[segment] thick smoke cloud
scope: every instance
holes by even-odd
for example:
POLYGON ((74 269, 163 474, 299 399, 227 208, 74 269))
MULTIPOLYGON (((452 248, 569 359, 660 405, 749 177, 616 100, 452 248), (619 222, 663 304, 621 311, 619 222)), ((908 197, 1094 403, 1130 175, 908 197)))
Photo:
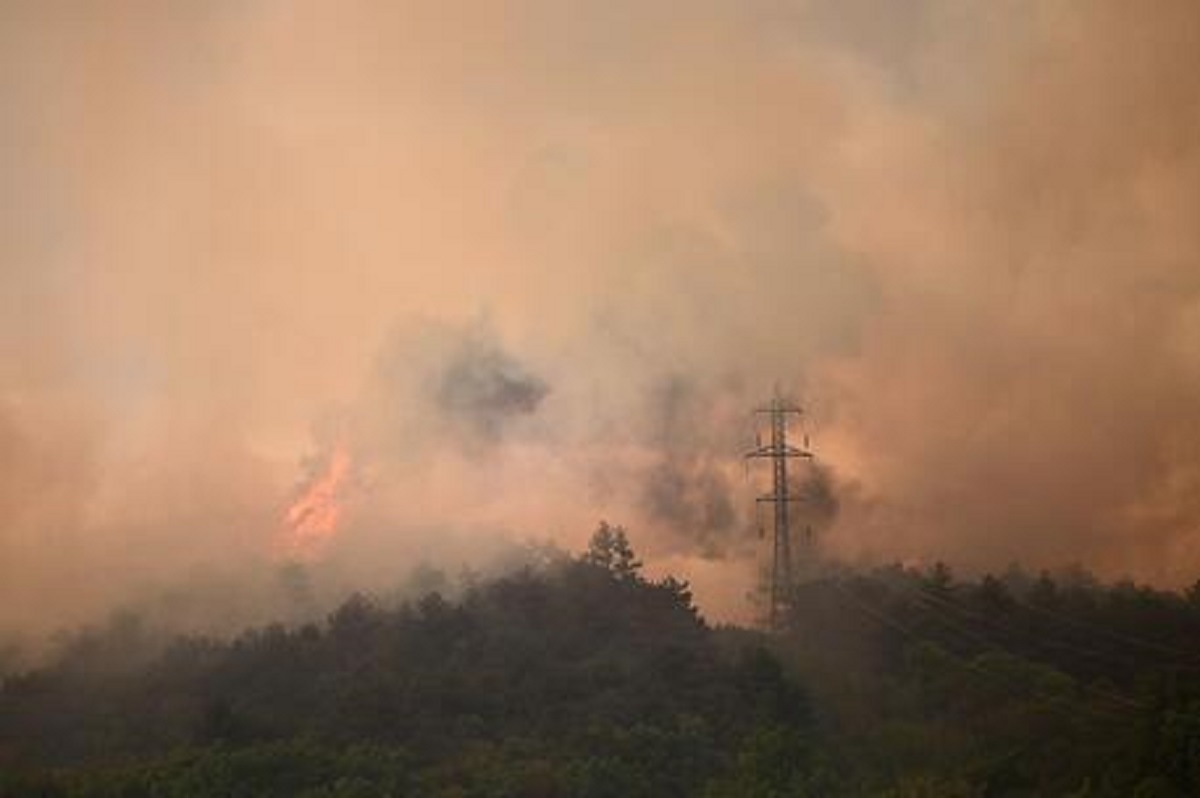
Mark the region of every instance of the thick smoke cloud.
MULTIPOLYGON (((527 435, 528 428, 552 390, 551 385, 509 347, 491 320, 483 316, 462 324, 418 318, 396 326, 388 334, 369 371, 364 387, 354 399, 333 414, 339 426, 350 428, 337 434, 351 434, 353 447, 367 458, 406 460, 427 456, 429 447, 460 449, 465 453, 482 455, 504 441, 506 437, 527 435)), ((318 433, 328 447, 332 442, 329 430, 318 433)))
POLYGON ((823 531, 831 527, 837 519, 841 505, 840 494, 846 494, 850 499, 854 495, 853 486, 840 484, 833 469, 826 463, 816 462, 805 469, 795 492, 798 519, 802 523, 818 531, 823 531))
POLYGON ((806 403, 823 468, 806 477, 813 525, 831 555, 870 558, 942 558, 975 568, 1079 563, 1177 585, 1200 572, 1200 369, 1200 108, 1194 100, 1200 17, 1193 2, 793 2, 525 2, 515 3, 5 3, 0 10, 0 317, 0 628, 40 633, 91 617, 136 596, 172 594, 180 615, 199 615, 177 585, 215 585, 231 619, 269 602, 246 573, 276 573, 269 547, 297 482, 340 441, 355 457, 343 531, 320 566, 346 584, 378 585, 429 557, 455 563, 505 541, 540 536, 578 547, 600 516, 626 524, 650 567, 692 577, 706 611, 737 618, 754 578, 753 500, 764 475, 744 476, 741 456, 754 438, 749 413, 777 384, 806 403))
MULTIPOLYGON (((633 488, 638 491, 641 506, 655 525, 664 527, 685 546, 705 556, 723 556, 731 546, 744 541, 743 511, 739 513, 741 496, 736 492, 728 471, 731 455, 736 455, 736 449, 724 449, 712 439, 712 431, 706 428, 713 418, 712 395, 684 377, 673 375, 647 393, 650 408, 647 444, 653 453, 651 463, 632 475, 633 488)), ((727 446, 737 446, 735 436, 721 436, 727 446)), ((738 431, 734 424, 726 430, 738 431)))
POLYGON ((467 341, 446 368, 437 388, 437 400, 446 413, 462 422, 469 431, 488 439, 498 439, 508 418, 534 414, 549 390, 548 386, 508 354, 494 345, 473 339, 467 341))
POLYGON ((1192 3, 1165 3, 1146 10, 1119 3, 1053 4, 1038 7, 1010 70, 942 122, 937 137, 960 136, 948 148, 921 147, 897 172, 893 190, 846 214, 846 224, 876 268, 889 307, 874 320, 870 343, 839 377, 846 401, 839 407, 861 462, 857 476, 879 504, 857 516, 858 546, 940 554, 984 568, 1015 559, 1053 565, 1077 559, 1108 574, 1129 574, 1178 584, 1195 578, 1197 567, 1197 422, 1196 319, 1200 233, 1197 224, 1200 113, 1192 99, 1200 16, 1192 3))

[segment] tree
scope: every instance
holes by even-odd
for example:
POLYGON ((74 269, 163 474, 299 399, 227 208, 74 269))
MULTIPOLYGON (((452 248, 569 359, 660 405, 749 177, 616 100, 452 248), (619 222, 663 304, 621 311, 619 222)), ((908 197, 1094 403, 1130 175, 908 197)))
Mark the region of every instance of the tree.
POLYGON ((669 575, 656 583, 657 587, 669 594, 676 603, 690 612, 695 613, 696 609, 692 602, 693 596, 690 585, 687 581, 677 579, 673 576, 669 575))
POLYGON ((954 580, 951 570, 947 564, 939 560, 926 573, 923 579, 926 589, 935 594, 945 597, 952 591, 954 580))
POLYGON ((1029 591, 1029 601, 1039 607, 1052 609, 1058 607, 1061 602, 1061 595, 1056 583, 1049 573, 1043 570, 1029 591))
POLYGON ((605 569, 622 581, 636 581, 640 579, 639 573, 642 563, 636 557, 630 545, 624 527, 611 525, 606 521, 601 521, 599 526, 590 539, 587 552, 583 556, 583 561, 605 569))
POLYGON ((1001 614, 1010 609, 1012 605, 1012 599, 1006 586, 999 579, 988 573, 983 578, 976 591, 977 600, 985 612, 992 615, 1001 614))
POLYGON ((1184 597, 1190 605, 1195 608, 1200 608, 1200 579, 1197 579, 1185 592, 1184 597))

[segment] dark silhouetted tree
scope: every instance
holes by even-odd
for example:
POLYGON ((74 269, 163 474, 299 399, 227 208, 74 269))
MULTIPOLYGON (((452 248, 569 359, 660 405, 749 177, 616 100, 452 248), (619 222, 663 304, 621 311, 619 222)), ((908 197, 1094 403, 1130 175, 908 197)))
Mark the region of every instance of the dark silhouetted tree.
POLYGON ((601 521, 599 526, 590 539, 587 552, 583 556, 584 561, 607 570, 619 579, 627 581, 637 581, 639 574, 642 564, 636 557, 628 541, 627 535, 623 527, 611 525, 606 521, 601 521))

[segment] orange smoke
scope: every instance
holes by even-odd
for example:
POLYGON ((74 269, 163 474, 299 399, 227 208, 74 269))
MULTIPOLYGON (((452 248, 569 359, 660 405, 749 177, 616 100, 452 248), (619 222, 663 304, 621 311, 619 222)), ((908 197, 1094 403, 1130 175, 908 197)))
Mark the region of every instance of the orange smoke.
POLYGON ((285 559, 311 561, 318 559, 331 539, 336 535, 343 515, 342 495, 350 467, 350 458, 344 446, 339 445, 332 451, 325 469, 311 480, 301 494, 287 509, 284 515, 284 525, 276 541, 276 552, 285 559))

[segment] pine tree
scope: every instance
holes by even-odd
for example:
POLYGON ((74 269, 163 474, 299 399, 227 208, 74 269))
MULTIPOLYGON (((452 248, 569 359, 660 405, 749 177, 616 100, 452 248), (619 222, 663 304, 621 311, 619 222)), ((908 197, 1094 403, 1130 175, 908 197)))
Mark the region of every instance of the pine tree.
POLYGON ((599 526, 590 539, 587 552, 583 556, 584 561, 605 569, 621 580, 632 581, 640 579, 639 573, 642 563, 636 557, 630 545, 624 527, 611 525, 606 521, 601 521, 599 526))

